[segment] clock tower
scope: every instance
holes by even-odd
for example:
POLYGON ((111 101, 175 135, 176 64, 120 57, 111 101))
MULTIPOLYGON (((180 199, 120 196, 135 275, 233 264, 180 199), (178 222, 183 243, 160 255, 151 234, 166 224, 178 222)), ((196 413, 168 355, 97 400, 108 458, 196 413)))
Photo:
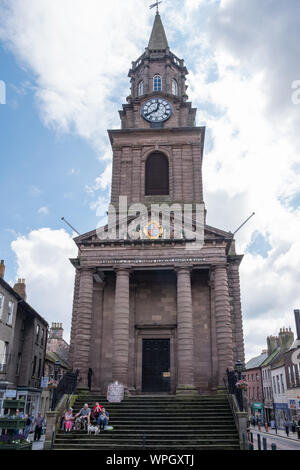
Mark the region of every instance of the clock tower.
POLYGON ((92 369, 92 389, 105 393, 109 383, 116 380, 122 383, 129 394, 166 392, 176 394, 212 393, 221 385, 227 368, 231 369, 237 360, 244 362, 244 350, 239 277, 239 265, 243 257, 235 253, 235 242, 231 233, 206 225, 203 219, 203 243, 197 247, 186 234, 182 217, 174 213, 174 207, 190 206, 193 228, 196 223, 196 208, 203 207, 202 165, 205 128, 196 126, 196 110, 188 100, 186 78, 188 71, 183 61, 171 52, 160 16, 157 12, 148 46, 145 51, 131 66, 129 73, 131 92, 120 112, 121 128, 108 131, 113 153, 111 206, 118 217, 113 228, 105 227, 99 231, 110 235, 104 238, 95 230, 75 238, 79 256, 71 261, 76 271, 71 334, 70 359, 74 369, 80 369, 81 386, 88 386, 88 369, 92 369), (171 228, 166 231, 160 215, 156 220, 149 218, 146 225, 136 224, 136 232, 144 236, 131 238, 123 228, 124 221, 134 223, 136 215, 124 209, 120 201, 125 199, 130 208, 144 205, 147 215, 153 205, 171 209, 171 228))

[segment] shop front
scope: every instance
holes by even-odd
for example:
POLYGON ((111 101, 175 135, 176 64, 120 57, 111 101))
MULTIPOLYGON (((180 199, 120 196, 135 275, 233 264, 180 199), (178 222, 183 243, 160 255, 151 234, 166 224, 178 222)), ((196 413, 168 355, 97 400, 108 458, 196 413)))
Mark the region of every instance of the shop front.
POLYGON ((34 417, 35 418, 40 410, 41 398, 41 390, 32 388, 22 389, 21 390, 21 386, 17 391, 17 399, 20 399, 25 401, 25 407, 24 412, 30 416, 34 417))
POLYGON ((252 414, 256 417, 264 418, 264 407, 263 403, 258 402, 254 402, 252 405, 252 414))
POLYGON ((295 420, 298 422, 299 419, 300 421, 300 396, 298 396, 294 399, 289 399, 289 405, 288 403, 291 420, 295 420))
POLYGON ((275 420, 278 429, 284 429, 284 422, 291 419, 288 403, 274 403, 275 420))

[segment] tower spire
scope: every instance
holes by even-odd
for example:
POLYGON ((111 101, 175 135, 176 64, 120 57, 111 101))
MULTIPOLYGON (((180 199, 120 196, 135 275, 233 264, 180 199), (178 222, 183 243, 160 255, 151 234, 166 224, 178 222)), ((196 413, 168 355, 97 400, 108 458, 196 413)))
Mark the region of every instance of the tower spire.
POLYGON ((153 50, 164 50, 168 48, 168 43, 166 35, 159 12, 157 10, 151 35, 150 38, 148 47, 150 51, 153 50))

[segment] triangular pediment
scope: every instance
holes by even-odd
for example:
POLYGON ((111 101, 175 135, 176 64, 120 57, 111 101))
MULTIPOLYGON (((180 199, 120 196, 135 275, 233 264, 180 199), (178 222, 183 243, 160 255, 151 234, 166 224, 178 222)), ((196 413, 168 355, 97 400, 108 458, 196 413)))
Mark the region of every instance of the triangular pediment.
MULTIPOLYGON (((181 239, 189 241, 189 237, 185 235, 184 228, 182 224, 182 219, 173 214, 170 217, 170 223, 166 230, 164 227, 162 216, 159 220, 151 220, 151 212, 149 209, 148 213, 148 217, 141 222, 141 224, 137 224, 138 215, 134 216, 126 217, 122 221, 115 224, 111 224, 110 231, 107 224, 94 230, 74 238, 74 240, 77 245, 98 243, 104 241, 116 242, 122 240, 122 236, 118 236, 121 226, 125 226, 129 227, 132 225, 137 227, 137 230, 142 230, 143 234, 139 239, 148 240, 146 239, 151 239, 151 224, 152 222, 154 232, 161 229, 161 237, 156 237, 159 239, 164 240, 165 236, 162 234, 169 235, 168 239, 175 240, 181 239), (105 240, 100 237, 103 232, 107 234, 107 238, 105 240), (149 228, 150 232, 149 236, 144 232, 149 228), (109 233, 117 235, 115 237, 109 236, 109 233)), ((233 238, 233 234, 205 224, 204 227, 204 237, 205 241, 226 242, 231 242, 233 238)), ((192 218, 191 227, 194 232, 196 229, 196 221, 192 218)), ((138 241, 136 240, 132 238, 132 241, 138 241)), ((152 235, 156 238, 155 233, 152 235)))

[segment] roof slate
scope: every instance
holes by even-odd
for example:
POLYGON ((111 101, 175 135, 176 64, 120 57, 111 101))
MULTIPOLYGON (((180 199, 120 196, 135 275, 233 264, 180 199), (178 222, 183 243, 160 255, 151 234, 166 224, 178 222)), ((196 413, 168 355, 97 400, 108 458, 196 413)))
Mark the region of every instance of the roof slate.
POLYGON ((245 368, 246 370, 255 368, 260 367, 267 357, 268 356, 267 353, 262 353, 262 354, 249 360, 246 364, 245 368))

